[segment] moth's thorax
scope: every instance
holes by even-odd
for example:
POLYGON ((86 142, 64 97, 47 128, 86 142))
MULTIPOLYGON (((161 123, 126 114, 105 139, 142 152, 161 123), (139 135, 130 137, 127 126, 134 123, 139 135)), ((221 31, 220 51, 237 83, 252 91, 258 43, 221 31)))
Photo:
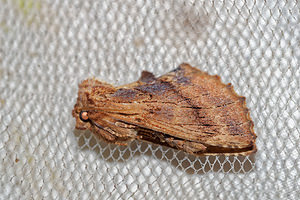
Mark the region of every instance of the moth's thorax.
POLYGON ((83 121, 80 117, 80 113, 85 110, 88 114, 90 119, 91 117, 92 119, 94 111, 100 108, 104 108, 107 104, 107 95, 114 93, 115 89, 113 86, 104 82, 101 82, 95 79, 87 79, 82 82, 79 86, 78 96, 77 101, 72 112, 73 115, 76 119, 76 128, 79 129, 88 129, 91 127, 91 123, 89 123, 89 120, 83 121))

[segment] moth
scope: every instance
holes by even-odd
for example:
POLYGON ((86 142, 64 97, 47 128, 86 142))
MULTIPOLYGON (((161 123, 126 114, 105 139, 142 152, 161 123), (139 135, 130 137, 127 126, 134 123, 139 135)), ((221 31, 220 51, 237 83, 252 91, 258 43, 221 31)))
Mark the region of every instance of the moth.
POLYGON ((156 78, 151 72, 143 71, 139 80, 130 84, 117 87, 107 83, 93 79, 84 80, 79 86, 78 97, 75 105, 72 114, 76 119, 76 129, 88 129, 107 142, 119 145, 126 145, 133 140, 141 140, 157 144, 184 151, 190 154, 197 155, 248 155, 256 152, 256 136, 253 129, 254 125, 250 117, 249 111, 246 105, 245 98, 236 94, 231 84, 226 84, 222 83, 219 76, 212 76, 207 73, 202 71, 187 64, 181 64, 178 68, 166 74, 156 78))

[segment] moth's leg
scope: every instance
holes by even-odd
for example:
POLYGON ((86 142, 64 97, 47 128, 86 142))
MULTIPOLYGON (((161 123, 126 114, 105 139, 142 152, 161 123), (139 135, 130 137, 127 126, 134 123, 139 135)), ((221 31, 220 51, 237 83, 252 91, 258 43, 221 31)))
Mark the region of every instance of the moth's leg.
POLYGON ((102 118, 101 125, 102 126, 98 125, 101 123, 97 123, 94 127, 93 126, 91 131, 93 132, 102 139, 106 140, 105 141, 119 145, 127 145, 129 141, 130 141, 136 138, 136 134, 135 125, 132 125, 120 122, 114 122, 114 121, 110 119, 106 119, 102 118))
POLYGON ((121 146, 127 146, 128 144, 128 142, 123 141, 125 142, 117 141, 114 143, 121 146))
POLYGON ((96 136, 97 136, 103 139, 108 142, 113 143, 115 143, 117 141, 117 137, 106 130, 97 128, 94 128, 92 132, 94 132, 96 136))
POLYGON ((204 145, 200 143, 192 142, 185 142, 184 145, 185 151, 189 153, 197 153, 206 151, 206 148, 208 148, 204 145))
POLYGON ((108 131, 107 129, 95 129, 95 133, 97 134, 97 138, 98 137, 105 140, 106 141, 110 143, 114 143, 114 144, 126 146, 129 143, 126 141, 120 141, 118 137, 117 137, 111 133, 111 130, 108 131))
POLYGON ((137 126, 135 125, 129 124, 122 122, 119 121, 115 122, 115 125, 121 128, 130 129, 136 129, 137 126))
POLYGON ((206 150, 206 146, 200 143, 185 141, 181 140, 177 140, 173 138, 165 138, 165 142, 166 142, 172 147, 177 149, 182 150, 188 153, 193 154, 200 152, 204 152, 206 150))
POLYGON ((107 128, 103 128, 105 129, 96 129, 95 132, 97 135, 99 137, 110 143, 114 143, 114 144, 126 146, 128 144, 128 140, 130 139, 124 138, 120 138, 116 136, 117 135, 112 133, 114 133, 111 129, 107 128))
POLYGON ((121 122, 117 121, 119 122, 115 122, 115 126, 112 126, 113 130, 114 128, 115 135, 117 135, 120 139, 121 140, 126 140, 124 139, 131 140, 136 139, 137 133, 137 126, 135 125, 128 124, 121 122))

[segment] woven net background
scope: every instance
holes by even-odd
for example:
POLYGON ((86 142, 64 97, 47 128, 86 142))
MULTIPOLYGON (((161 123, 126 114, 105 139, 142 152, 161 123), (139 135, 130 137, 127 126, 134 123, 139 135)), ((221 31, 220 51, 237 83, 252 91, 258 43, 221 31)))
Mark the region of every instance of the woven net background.
POLYGON ((189 0, 150 1, 138 0, 115 1, 81 0, 70 1, 32 0, 0 0, 0 181, 0 199, 297 199, 300 195, 300 55, 300 4, 295 0, 287 1, 207 1, 189 0), (78 84, 86 78, 94 76, 107 82, 119 85, 137 80, 142 70, 148 70, 160 75, 173 69, 183 62, 187 62, 211 74, 219 74, 225 83, 231 82, 238 94, 245 96, 255 125, 258 151, 255 156, 245 157, 226 157, 222 156, 200 157, 191 156, 179 151, 145 143, 133 142, 128 147, 120 147, 97 140, 91 133, 74 130, 75 122, 71 112, 77 96, 78 84))

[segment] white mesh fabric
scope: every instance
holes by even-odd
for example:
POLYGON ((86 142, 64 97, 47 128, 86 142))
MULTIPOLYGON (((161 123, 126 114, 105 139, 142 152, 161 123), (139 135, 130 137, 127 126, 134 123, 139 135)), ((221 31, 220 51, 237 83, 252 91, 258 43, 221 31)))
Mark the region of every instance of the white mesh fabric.
POLYGON ((29 0, 0 0, 0 181, 0 199, 186 199, 297 199, 300 195, 300 68, 299 64, 300 14, 298 1, 217 1, 213 2, 192 0, 148 1, 77 0, 73 1, 29 0), (224 82, 231 82, 238 94, 245 96, 255 125, 258 151, 254 157, 196 157, 167 148, 140 142, 133 142, 127 147, 112 145, 97 140, 91 133, 74 130, 75 121, 71 114, 77 95, 78 83, 87 78, 93 76, 116 85, 128 83, 137 80, 142 69, 160 75, 173 69, 183 62, 187 62, 211 74, 219 74, 224 82))

